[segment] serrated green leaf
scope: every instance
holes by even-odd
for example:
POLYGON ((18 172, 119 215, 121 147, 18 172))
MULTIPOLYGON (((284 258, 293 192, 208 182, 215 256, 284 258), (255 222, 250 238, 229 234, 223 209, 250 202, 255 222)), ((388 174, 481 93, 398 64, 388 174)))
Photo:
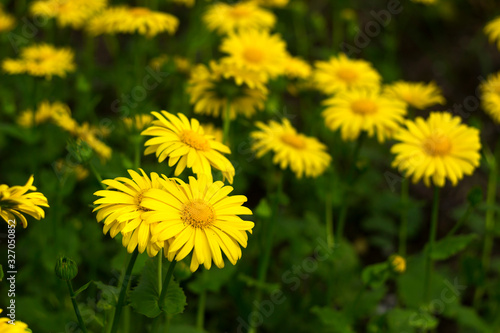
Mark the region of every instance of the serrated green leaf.
POLYGON ((344 313, 331 308, 314 306, 311 310, 312 313, 316 314, 324 325, 329 327, 332 333, 355 333, 351 327, 351 323, 349 321, 349 317, 344 313))
POLYGON ((164 303, 160 305, 161 309, 168 314, 172 315, 182 313, 184 309, 187 304, 185 295, 182 289, 177 281, 171 280, 169 284, 164 303))
POLYGON ((475 235, 472 234, 468 235, 462 235, 447 237, 437 242, 434 246, 432 250, 431 255, 432 259, 437 260, 444 260, 449 258, 456 254, 467 247, 467 245, 478 237, 475 235))
POLYGON ((101 290, 100 298, 97 304, 97 308, 104 310, 108 310, 116 306, 118 299, 119 291, 118 287, 107 285, 99 281, 93 281, 97 288, 101 290))
POLYGON ((84 285, 74 292, 74 295, 75 297, 82 292, 88 288, 89 286, 93 281, 90 281, 84 285))

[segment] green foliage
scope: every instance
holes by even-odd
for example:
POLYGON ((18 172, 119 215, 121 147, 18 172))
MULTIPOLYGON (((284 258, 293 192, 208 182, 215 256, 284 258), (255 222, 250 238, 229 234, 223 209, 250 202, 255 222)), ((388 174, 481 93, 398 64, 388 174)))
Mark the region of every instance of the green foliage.
POLYGON ((473 240, 477 239, 477 235, 471 234, 469 235, 463 235, 447 237, 437 242, 433 248, 431 252, 431 257, 436 260, 443 260, 447 259, 461 251, 467 247, 473 240))

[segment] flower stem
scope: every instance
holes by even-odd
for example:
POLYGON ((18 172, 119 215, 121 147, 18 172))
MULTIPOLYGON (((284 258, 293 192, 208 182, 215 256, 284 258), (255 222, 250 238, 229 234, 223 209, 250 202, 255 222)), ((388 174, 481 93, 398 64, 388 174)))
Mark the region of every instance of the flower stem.
POLYGON ((401 221, 399 233, 399 246, 398 253, 405 258, 407 249, 407 237, 408 217, 408 213, 409 191, 409 179, 403 179, 401 186, 401 205, 402 203, 401 212, 401 221))
POLYGON ((121 284, 121 288, 118 300, 115 311, 115 313, 111 330, 111 333, 116 333, 118 329, 120 316, 125 298, 128 285, 131 278, 131 273, 136 260, 138 255, 138 251, 139 250, 135 249, 130 259, 124 276, 121 284))
POLYGON ((334 234, 333 230, 334 228, 334 224, 332 210, 332 196, 329 190, 326 194, 325 205, 326 226, 326 230, 327 244, 329 248, 333 248, 334 246, 334 234))
POLYGON ((230 121, 230 113, 231 103, 230 99, 227 99, 227 102, 224 115, 223 118, 223 143, 226 145, 228 145, 229 133, 231 119, 230 121))
POLYGON ((69 280, 68 279, 67 284, 69 290, 70 296, 73 306, 75 313, 79 323, 79 325, 82 331, 85 333, 87 332, 87 329, 84 322, 83 321, 78 305, 76 301, 74 291, 72 286, 72 282, 69 280))
POLYGON ((446 238, 453 236, 455 233, 463 224, 469 217, 473 211, 474 210, 472 206, 472 205, 469 204, 467 207, 466 211, 457 222, 454 226, 448 233, 445 237, 446 238))
POLYGON ((197 315, 196 327, 200 332, 204 331, 203 326, 204 328, 204 315, 206 302, 206 298, 207 294, 206 290, 203 290, 200 295, 200 299, 199 299, 197 315))
POLYGON ((162 288, 162 273, 163 255, 163 248, 161 248, 159 253, 158 254, 158 261, 157 265, 158 269, 158 289, 160 294, 161 294, 162 288))
POLYGON ((92 162, 90 160, 88 164, 91 171, 94 175, 103 189, 105 189, 107 188, 105 184, 102 183, 103 180, 101 176, 97 170, 92 162))
POLYGON ((164 280, 162 288, 159 299, 159 305, 162 309, 162 305, 167 294, 168 286, 172 277, 175 266, 177 261, 174 259, 170 264, 168 269, 167 274, 164 280))
POLYGON ((431 220, 431 224, 429 236, 429 244, 427 248, 426 255, 426 267, 424 284, 425 302, 430 302, 431 282, 431 277, 434 269, 433 265, 433 261, 431 257, 431 254, 434 248, 435 240, 436 240, 437 226, 439 207, 439 187, 434 185, 434 191, 432 211, 431 220))

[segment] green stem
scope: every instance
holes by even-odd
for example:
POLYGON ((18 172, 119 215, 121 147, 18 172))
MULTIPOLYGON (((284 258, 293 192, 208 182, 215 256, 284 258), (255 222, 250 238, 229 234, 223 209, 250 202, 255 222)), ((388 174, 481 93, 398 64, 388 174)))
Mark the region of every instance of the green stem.
POLYGON ((138 251, 139 250, 135 249, 130 259, 124 276, 122 281, 121 288, 118 300, 115 311, 115 313, 111 330, 111 333, 116 333, 118 329, 120 316, 125 299, 127 289, 129 282, 131 278, 131 273, 136 260, 138 255, 138 251))
POLYGON ((448 233, 445 237, 446 238, 453 236, 455 233, 463 224, 469 217, 473 211, 474 210, 472 206, 469 204, 467 207, 466 211, 457 222, 454 226, 448 233))
POLYGON ((161 294, 162 288, 162 273, 163 255, 163 248, 161 248, 160 251, 157 256, 158 256, 158 264, 157 262, 158 270, 158 289, 160 294, 161 294))
POLYGON ((228 145, 229 133, 231 119, 230 121, 230 113, 231 103, 230 99, 227 99, 227 103, 223 119, 223 143, 227 145, 228 145))
POLYGON ((96 169, 91 160, 88 164, 91 171, 94 175, 103 189, 105 189, 107 188, 105 184, 102 183, 103 179, 102 178, 98 171, 96 169))
POLYGON ((325 204, 326 227, 327 243, 327 244, 329 248, 333 248, 334 246, 334 225, 332 209, 333 209, 332 204, 332 196, 331 192, 327 190, 328 191, 326 195, 325 204))
POLYGON ((172 277, 175 266, 177 261, 174 259, 170 264, 168 269, 167 274, 164 280, 162 288, 159 299, 159 303, 161 309, 162 307, 162 305, 166 296, 168 288, 168 286, 172 277))
POLYGON ((197 315, 196 327, 200 332, 204 331, 204 316, 206 301, 207 294, 206 290, 203 290, 200 295, 200 299, 199 299, 197 315))
POLYGON ((436 238, 438 217, 439 207, 439 190, 440 190, 438 186, 434 186, 434 191, 432 211, 431 220, 431 224, 429 236, 429 242, 426 253, 426 267, 424 285, 425 301, 427 304, 430 300, 431 284, 431 277, 434 269, 433 260, 431 257, 431 254, 434 248, 436 238))
POLYGON ((76 301, 74 291, 72 286, 72 282, 69 280, 68 279, 67 284, 69 290, 70 296, 73 306, 75 313, 79 323, 79 325, 83 332, 86 333, 87 331, 87 329, 84 322, 83 321, 78 305, 76 301))
POLYGON ((401 211, 401 221, 399 233, 399 248, 398 253, 405 258, 407 249, 407 237, 408 217, 408 213, 409 191, 409 179, 404 179, 401 185, 401 205, 402 203, 401 211))

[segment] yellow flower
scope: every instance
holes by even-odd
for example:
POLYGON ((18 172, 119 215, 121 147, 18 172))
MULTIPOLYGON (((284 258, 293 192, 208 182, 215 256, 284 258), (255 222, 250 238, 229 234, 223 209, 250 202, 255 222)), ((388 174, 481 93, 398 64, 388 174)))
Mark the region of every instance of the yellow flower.
POLYGON ((39 0, 33 2, 30 6, 31 15, 49 18, 56 18, 58 25, 62 27, 69 26, 73 28, 82 28, 89 18, 106 7, 107 5, 107 0, 39 0))
POLYGON ((124 124, 128 131, 134 132, 135 131, 141 131, 148 127, 153 120, 153 116, 146 114, 139 114, 141 115, 136 115, 133 117, 127 117, 122 119, 124 124))
POLYGON ((68 48, 56 48, 47 44, 40 44, 21 49, 20 59, 5 59, 2 64, 2 69, 9 74, 17 74, 26 73, 33 76, 43 76, 50 80, 53 75, 65 77, 67 73, 75 71, 74 56, 73 51, 68 48))
POLYGON ((402 256, 398 255, 392 255, 389 259, 389 261, 393 270, 397 273, 404 273, 406 269, 406 261, 402 256))
POLYGON ((61 125, 57 122, 61 119, 68 117, 73 121, 72 125, 68 125, 68 121, 62 121, 65 125, 60 127, 67 130, 67 128, 76 124, 71 118, 71 113, 69 108, 67 105, 60 102, 56 102, 52 103, 46 100, 40 102, 36 111, 34 115, 32 110, 26 110, 21 113, 17 120, 18 124, 24 127, 28 128, 33 126, 33 120, 36 125, 53 120, 57 125, 61 125))
POLYGON ((23 214, 27 214, 39 220, 45 217, 45 212, 38 206, 49 207, 46 196, 39 192, 34 192, 26 193, 29 191, 36 191, 36 187, 32 185, 34 181, 33 174, 24 186, 14 186, 10 187, 6 185, 0 185, 0 216, 9 224, 13 224, 16 218, 18 217, 25 229, 27 226, 27 220, 23 214))
POLYGON ((190 95, 190 103, 194 105, 194 109, 195 113, 211 115, 215 117, 221 116, 225 117, 229 102, 229 113, 230 119, 235 119, 240 113, 246 117, 251 117, 258 110, 263 110, 268 92, 260 78, 258 73, 237 68, 227 63, 217 63, 212 61, 209 68, 203 65, 199 65, 192 70, 187 91, 190 95))
POLYGON ((103 161, 111 159, 112 152, 111 148, 97 138, 93 131, 91 126, 87 123, 83 123, 81 126, 77 126, 73 134, 79 139, 87 143, 92 149, 103 161))
POLYGON ((488 76, 488 80, 480 85, 481 95, 481 101, 483 109, 486 111, 495 122, 500 123, 500 72, 493 75, 488 76))
POLYGON ((0 3, 0 33, 9 31, 13 29, 16 23, 16 22, 15 18, 11 15, 3 11, 3 7, 0 3))
POLYGON ((205 124, 201 124, 202 129, 203 128, 205 135, 209 136, 213 136, 215 140, 222 143, 223 139, 223 131, 219 128, 215 127, 213 124, 209 123, 205 124))
POLYGON ((143 204, 151 211, 145 215, 149 223, 155 224, 152 241, 164 241, 165 255, 171 260, 180 261, 192 252, 190 269, 193 273, 202 263, 206 269, 211 269, 212 261, 219 268, 224 267, 222 251, 233 265, 241 258, 242 252, 240 246, 246 247, 248 238, 247 231, 251 233, 254 226, 253 222, 243 220, 237 215, 252 215, 251 210, 241 205, 248 200, 244 195, 227 196, 234 189, 230 186, 226 186, 220 181, 212 182, 203 176, 197 179, 189 176, 189 183, 185 183, 179 179, 160 179, 167 194, 155 189, 144 194, 143 204))
POLYGON ((285 65, 285 75, 289 78, 293 79, 294 78, 306 79, 310 77, 312 70, 311 66, 305 61, 297 57, 288 56, 285 65))
POLYGON ((378 89, 380 85, 381 77, 377 71, 372 66, 369 62, 362 60, 350 60, 345 54, 341 53, 336 57, 331 57, 329 61, 319 61, 315 63, 315 70, 313 74, 313 79, 317 85, 317 89, 326 94, 330 94, 350 89, 357 89, 361 88, 368 89, 378 89))
POLYGON ((257 122, 256 124, 260 131, 254 131, 250 135, 253 140, 252 147, 258 158, 270 151, 274 151, 273 163, 279 164, 281 169, 285 169, 289 166, 299 179, 305 174, 306 177, 317 177, 322 174, 331 162, 331 158, 326 151, 326 146, 313 137, 308 137, 299 133, 295 130, 287 119, 283 119, 283 123, 281 124, 275 121, 270 121, 268 126, 261 122, 257 122))
POLYGON ((480 155, 479 151, 481 147, 478 129, 461 124, 461 119, 446 112, 432 112, 427 120, 417 117, 415 121, 406 121, 406 128, 402 129, 395 135, 395 139, 399 142, 393 146, 391 150, 396 156, 392 164, 409 177, 413 176, 414 184, 422 178, 425 184, 429 187, 431 178, 435 186, 443 187, 447 177, 455 185, 464 175, 471 175, 480 162, 480 155))
MULTIPOLYGON (((189 73, 191 69, 191 64, 189 60, 187 58, 179 56, 174 56, 172 59, 176 70, 181 73, 189 73)), ((163 54, 159 56, 154 58, 150 61, 150 65, 155 71, 159 71, 162 67, 170 61, 170 59, 167 55, 163 54)))
POLYGON ((371 138, 376 133, 379 142, 384 142, 386 138, 390 138, 403 121, 403 118, 406 113, 406 108, 405 103, 382 95, 377 90, 350 90, 339 94, 323 102, 327 107, 322 114, 325 119, 326 126, 332 130, 341 130, 341 136, 343 140, 356 140, 362 131, 366 131, 371 138))
POLYGON ((205 174, 211 181, 212 177, 211 167, 221 171, 224 177, 232 184, 235 170, 230 161, 220 153, 231 154, 230 149, 222 143, 218 142, 211 136, 207 136, 197 120, 193 118, 190 120, 184 115, 178 112, 178 117, 163 110, 161 114, 157 112, 151 112, 158 119, 153 122, 152 126, 143 131, 142 135, 154 136, 145 143, 146 148, 145 155, 155 153, 160 163, 169 158, 168 165, 171 167, 177 164, 175 171, 175 176, 180 175, 185 168, 192 168, 193 172, 198 175, 205 174))
POLYGON ((233 64, 237 67, 256 72, 260 74, 264 80, 275 77, 284 73, 284 64, 287 58, 286 44, 278 34, 271 35, 267 30, 239 30, 241 31, 231 33, 223 39, 220 48, 221 51, 229 55, 222 60, 224 61, 233 64))
POLYGON ((492 43, 496 42, 497 43, 497 47, 500 51, 500 16, 491 21, 485 26, 484 31, 488 36, 490 43, 492 43))
POLYGON ((94 35, 105 34, 125 33, 132 34, 137 32, 150 38, 155 36, 160 33, 167 32, 171 35, 175 33, 179 24, 178 19, 174 16, 167 13, 155 11, 142 7, 134 7, 120 6, 118 7, 110 7, 91 19, 88 25, 89 32, 94 35))
MULTIPOLYGON (((31 332, 31 330, 29 330, 28 325, 16 319, 14 324, 10 324, 11 319, 7 317, 4 317, 0 318, 0 332, 5 333, 24 333, 31 332)), ((2 313, 4 309, 0 309, 0 313, 2 313)))
POLYGON ((422 82, 412 82, 398 81, 384 88, 384 91, 387 96, 396 98, 404 102, 417 109, 422 110, 434 105, 438 104, 442 105, 446 102, 439 87, 433 82, 426 84, 422 82))
POLYGON ((255 0, 259 5, 271 7, 285 7, 289 2, 289 0, 255 0))
POLYGON ((151 173, 150 177, 140 168, 142 176, 133 170, 127 170, 131 178, 121 177, 101 181, 106 185, 108 189, 95 192, 94 195, 101 197, 93 203, 98 206, 92 212, 98 211, 96 218, 98 222, 103 221, 104 225, 103 230, 104 234, 110 233, 112 239, 119 233, 123 234, 122 243, 129 253, 133 252, 137 248, 141 254, 147 249, 148 255, 152 257, 156 255, 163 244, 162 242, 155 242, 151 241, 152 231, 155 225, 144 218, 144 213, 151 211, 144 206, 143 202, 146 195, 151 192, 163 197, 169 194, 163 190, 163 185, 159 182, 160 178, 157 173, 151 173))
POLYGON ((272 13, 264 9, 259 8, 258 5, 252 2, 243 2, 234 4, 216 3, 210 6, 203 17, 203 19, 209 30, 216 31, 221 34, 225 34, 240 29, 269 29, 274 26, 276 19, 272 13))

